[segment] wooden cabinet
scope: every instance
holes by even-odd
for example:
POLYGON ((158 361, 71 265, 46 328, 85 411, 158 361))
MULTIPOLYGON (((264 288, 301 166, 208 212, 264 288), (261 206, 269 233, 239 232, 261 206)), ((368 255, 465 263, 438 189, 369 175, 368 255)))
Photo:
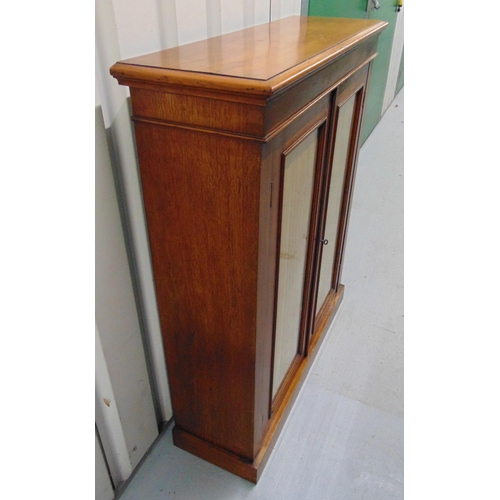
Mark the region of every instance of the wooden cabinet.
POLYGON ((369 20, 294 17, 117 63, 110 69, 121 85, 129 85, 154 274, 175 422, 172 439, 178 446, 251 481, 258 480, 314 356, 342 299, 344 288, 339 282, 355 171, 360 126, 371 62, 376 55, 377 37, 387 23, 369 20))

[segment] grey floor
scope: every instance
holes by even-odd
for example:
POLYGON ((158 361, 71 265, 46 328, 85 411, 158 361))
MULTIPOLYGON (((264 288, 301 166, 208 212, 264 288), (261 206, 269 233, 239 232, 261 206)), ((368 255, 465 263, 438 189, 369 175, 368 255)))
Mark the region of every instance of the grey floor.
POLYGON ((165 432, 121 496, 119 500, 230 500, 234 499, 285 500, 305 499, 388 500, 403 498, 403 112, 403 91, 401 91, 361 149, 342 280, 346 287, 344 301, 310 372, 258 485, 254 485, 173 446, 170 429, 165 432))

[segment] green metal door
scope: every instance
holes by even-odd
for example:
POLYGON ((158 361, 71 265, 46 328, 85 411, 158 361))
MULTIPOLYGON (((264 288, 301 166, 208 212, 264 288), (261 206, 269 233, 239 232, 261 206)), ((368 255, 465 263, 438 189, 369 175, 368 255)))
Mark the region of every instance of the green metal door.
POLYGON ((364 122, 361 134, 361 142, 363 143, 381 118, 382 108, 388 73, 397 15, 397 0, 377 0, 381 8, 367 11, 367 4, 373 0, 309 0, 309 16, 358 18, 383 20, 390 24, 380 35, 377 50, 379 55, 374 59, 371 77, 366 101, 364 122))

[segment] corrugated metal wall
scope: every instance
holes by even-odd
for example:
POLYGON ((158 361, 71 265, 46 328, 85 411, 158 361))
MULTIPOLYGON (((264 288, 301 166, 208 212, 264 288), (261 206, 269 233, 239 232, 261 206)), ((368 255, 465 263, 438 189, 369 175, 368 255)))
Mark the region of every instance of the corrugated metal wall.
POLYGON ((299 15, 308 2, 299 0, 143 0, 139 2, 128 0, 96 0, 96 247, 96 345, 100 362, 96 364, 96 418, 103 448, 115 485, 126 479, 158 434, 158 426, 172 418, 172 413, 155 296, 147 235, 129 107, 128 89, 119 86, 109 74, 109 69, 116 61, 230 32, 292 15, 299 15))

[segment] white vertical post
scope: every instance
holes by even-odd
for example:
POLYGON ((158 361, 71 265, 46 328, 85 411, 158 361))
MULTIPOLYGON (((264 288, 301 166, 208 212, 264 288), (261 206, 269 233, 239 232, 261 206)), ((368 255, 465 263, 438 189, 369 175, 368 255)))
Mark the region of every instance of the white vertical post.
POLYGON ((96 325, 95 330, 95 392, 96 396, 95 411, 96 423, 113 480, 116 485, 125 480, 130 476, 132 469, 121 422, 105 358, 99 333, 96 325))
POLYGON ((113 500, 114 496, 114 490, 111 481, 109 477, 105 459, 101 447, 96 430, 95 439, 95 500, 113 500))
POLYGON ((383 101, 382 114, 388 109, 395 96, 396 88, 404 42, 404 7, 401 7, 401 10, 397 16, 390 61, 388 73, 388 77, 383 101))
MULTIPOLYGON (((97 71, 97 86, 103 111, 105 126, 111 128, 115 152, 121 172, 136 268, 142 309, 148 343, 148 352, 154 377, 156 390, 154 395, 163 421, 167 421, 172 417, 172 413, 160 325, 159 321, 146 226, 131 124, 127 106, 127 89, 119 85, 109 73, 109 68, 116 62, 132 54, 121 54, 115 11, 116 7, 111 0, 99 0, 96 5, 96 41, 98 66, 97 71)), ((170 34, 165 40, 170 44, 177 44, 177 20, 167 17, 176 13, 174 4, 162 5, 161 13, 168 18, 157 17, 160 28, 167 29, 170 34)), ((121 12, 119 19, 127 17, 121 12)), ((129 41, 121 45, 130 46, 129 41)), ((133 13, 128 13, 129 17, 133 18, 133 13)), ((156 36, 151 43, 156 43, 156 36)))

